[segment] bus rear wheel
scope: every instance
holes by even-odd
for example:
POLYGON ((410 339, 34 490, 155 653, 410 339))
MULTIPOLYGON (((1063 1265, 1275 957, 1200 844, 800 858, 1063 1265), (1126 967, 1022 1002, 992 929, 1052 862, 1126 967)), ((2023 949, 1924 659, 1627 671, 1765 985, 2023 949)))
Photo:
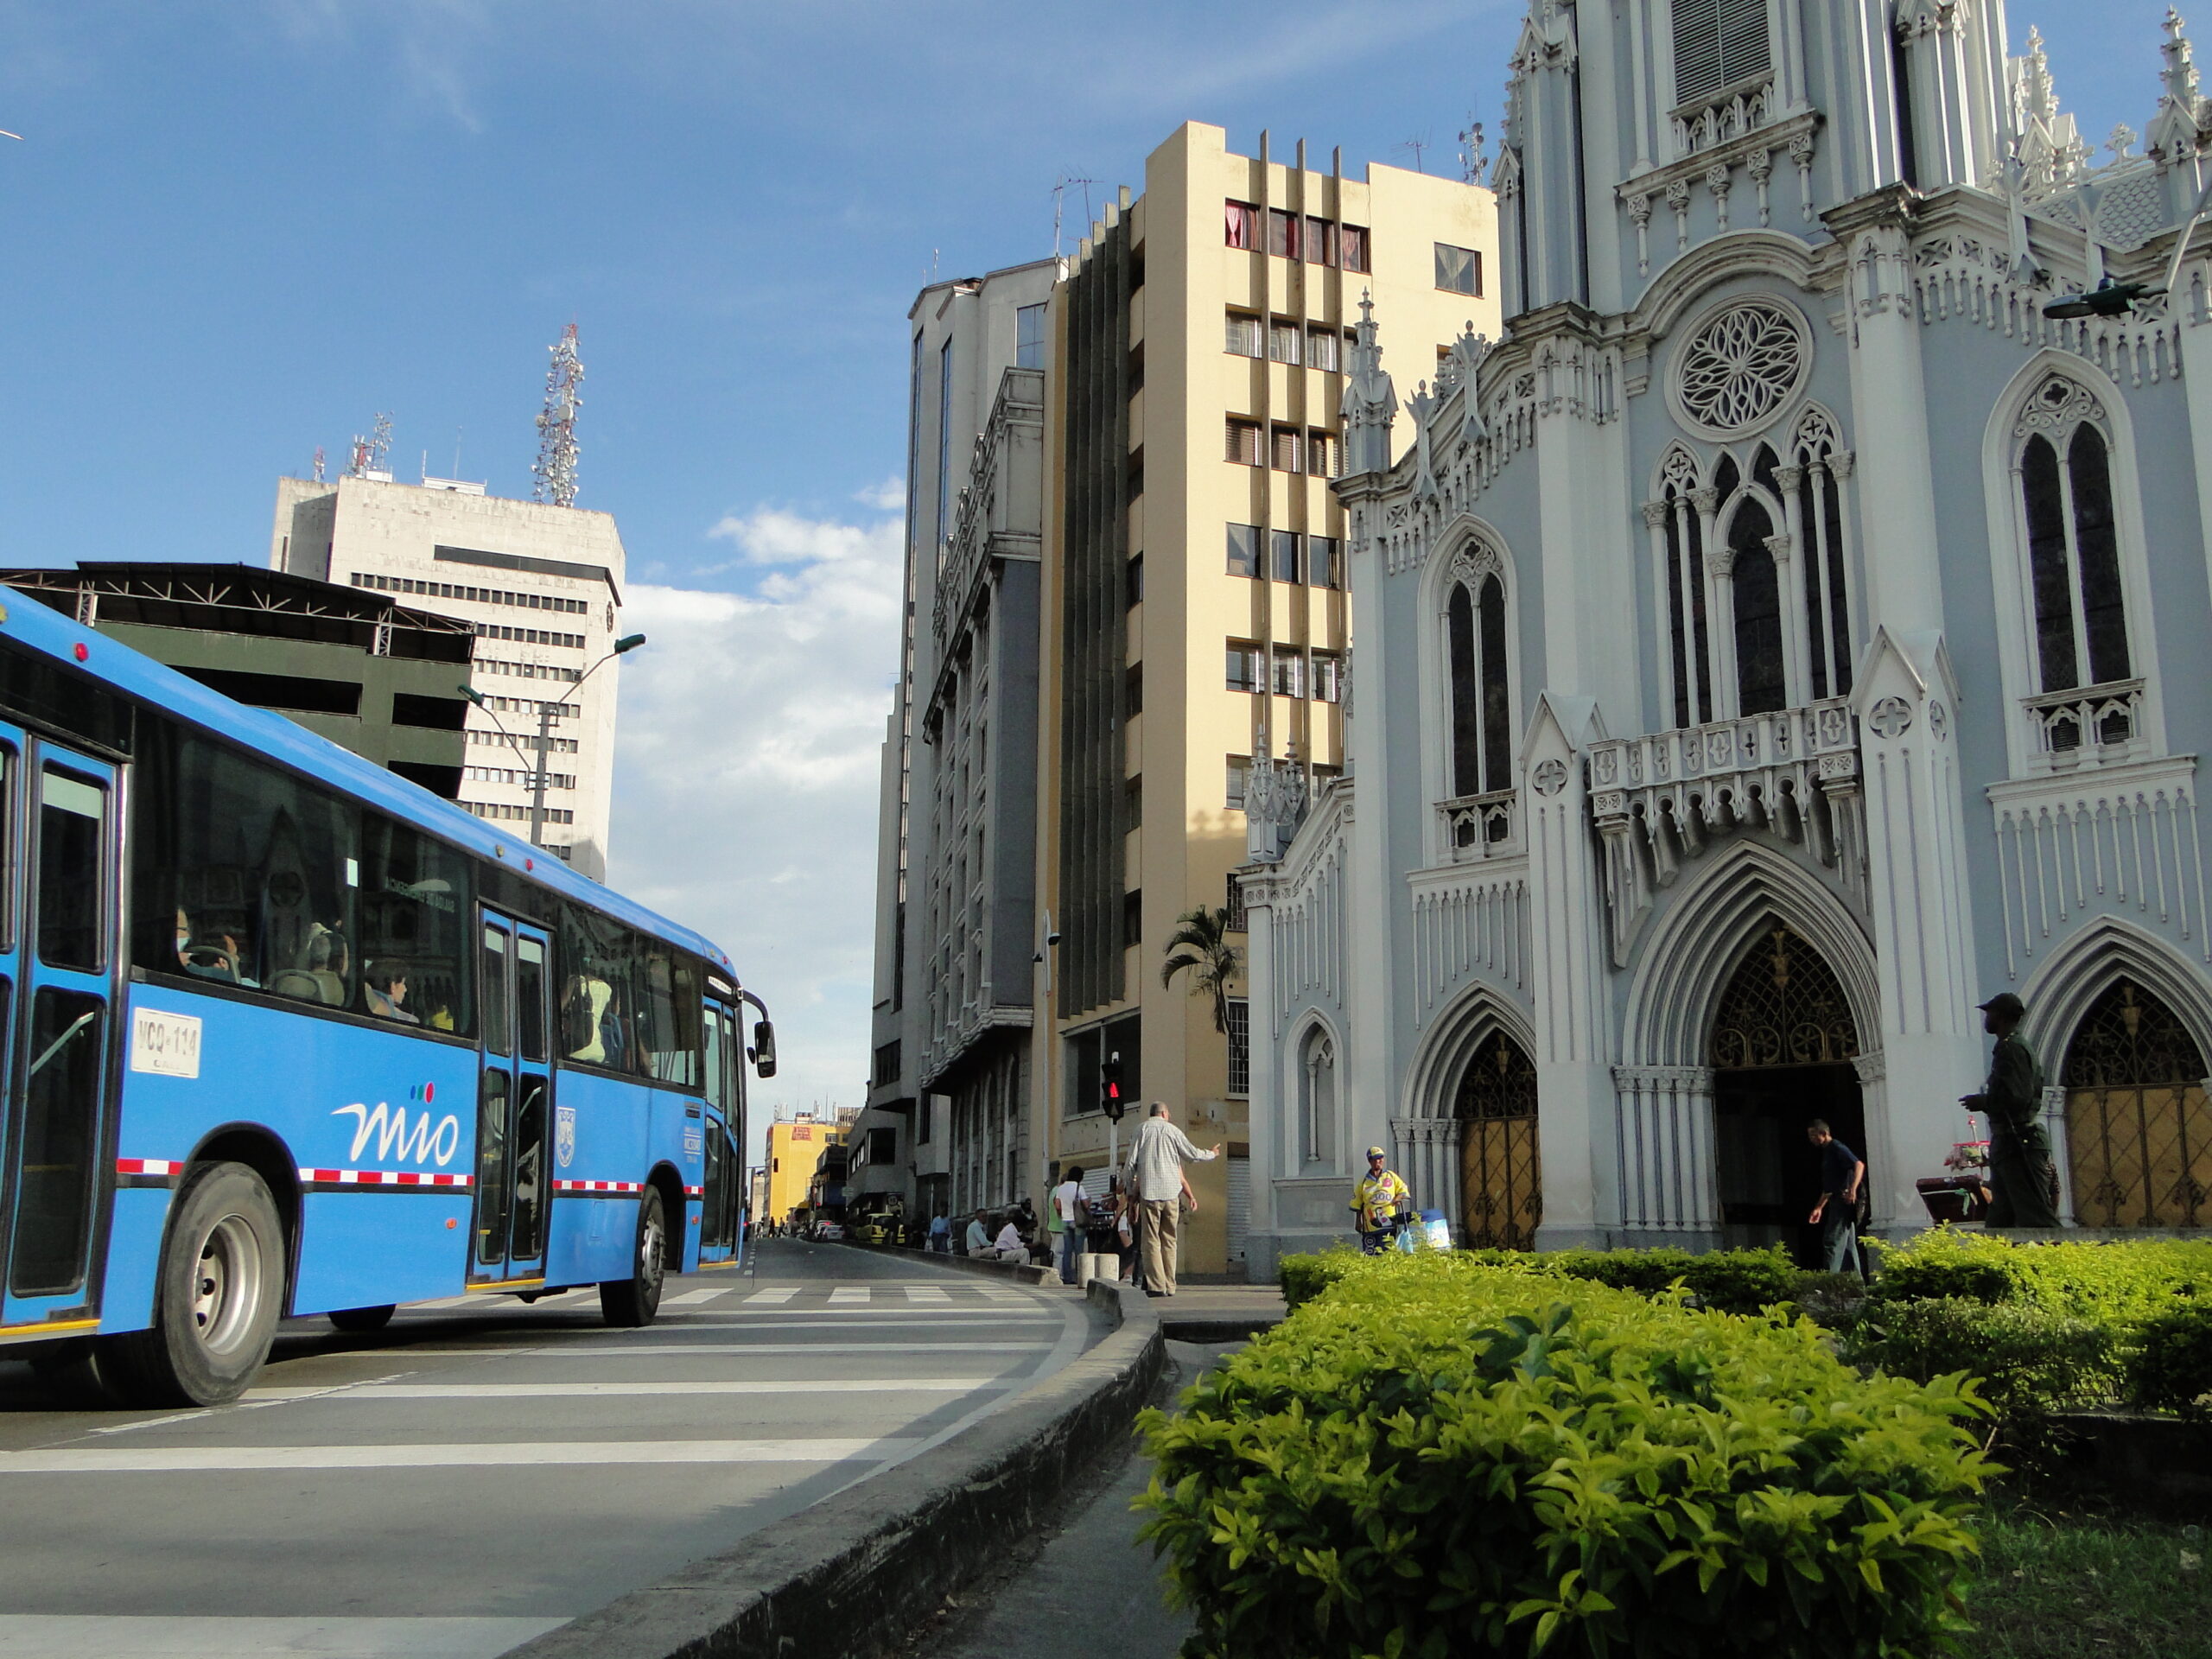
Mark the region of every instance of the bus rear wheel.
POLYGON ((390 1323, 396 1311, 395 1304, 332 1311, 326 1316, 338 1332, 357 1334, 372 1333, 382 1330, 390 1323))
POLYGON ((236 1162, 216 1162, 193 1173, 178 1196, 156 1281, 156 1321, 151 1330, 117 1338, 112 1349, 120 1382, 136 1404, 202 1406, 226 1403, 242 1394, 266 1358, 284 1300, 285 1253, 281 1222, 265 1183, 252 1169, 236 1162))
POLYGON ((600 1287, 602 1316, 607 1324, 623 1328, 648 1325, 655 1319, 662 1295, 667 1245, 664 1205, 658 1188, 647 1185, 640 1203, 636 1240, 632 1255, 632 1273, 628 1280, 602 1281, 600 1287))

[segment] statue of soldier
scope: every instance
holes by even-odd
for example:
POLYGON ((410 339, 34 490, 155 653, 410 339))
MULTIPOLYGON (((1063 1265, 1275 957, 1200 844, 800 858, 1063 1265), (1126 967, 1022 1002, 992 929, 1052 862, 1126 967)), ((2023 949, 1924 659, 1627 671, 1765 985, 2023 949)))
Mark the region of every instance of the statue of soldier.
POLYGON ((2033 1054, 2016 1033, 2026 1010, 2018 996, 2006 991, 1979 1006, 1985 1015, 1985 1030, 1997 1039, 1984 1093, 1961 1098, 1967 1109, 1987 1113, 1991 1132, 1990 1166, 1993 1195, 1985 1222, 1992 1228, 2057 1228, 2061 1224, 2056 1211, 2056 1180, 2049 1136, 2041 1122, 2044 1077, 2033 1054))

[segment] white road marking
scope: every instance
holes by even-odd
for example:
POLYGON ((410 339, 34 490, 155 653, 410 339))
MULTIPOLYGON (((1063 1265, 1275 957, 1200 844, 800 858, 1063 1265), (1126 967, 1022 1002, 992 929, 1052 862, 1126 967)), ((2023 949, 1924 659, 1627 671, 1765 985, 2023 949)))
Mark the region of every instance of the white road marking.
MULTIPOLYGON (((691 1324, 704 1322, 751 1323, 766 1313, 783 1317, 870 1321, 882 1323, 916 1323, 906 1310, 895 1307, 802 1306, 756 1310, 743 1308, 719 1309, 711 1313, 681 1312, 669 1317, 691 1324)), ((1025 1319, 1058 1317, 1033 1302, 980 1307, 952 1306, 933 1310, 930 1323, 948 1319, 992 1324, 1025 1319)))
POLYGON ((588 1382, 442 1384, 417 1383, 377 1384, 342 1390, 279 1388, 250 1390, 245 1399, 256 1402, 321 1397, 346 1401, 437 1400, 678 1395, 761 1395, 801 1394, 862 1394, 912 1391, 960 1393, 995 1387, 995 1378, 715 1380, 675 1382, 588 1382))
POLYGON ((841 1287, 832 1291, 828 1301, 831 1306, 869 1303, 871 1296, 870 1288, 859 1287, 841 1287))
MULTIPOLYGON (((632 1344, 594 1347, 522 1344, 506 1347, 426 1348, 421 1351, 439 1357, 557 1357, 707 1355, 765 1356, 920 1353, 1007 1354, 1045 1352, 1055 1344, 986 1340, 965 1343, 841 1343, 767 1344, 709 1343, 691 1344, 632 1344)), ((183 1421, 208 1414, 205 1410, 183 1413, 166 1421, 183 1421)))
POLYGON ((727 1286, 691 1291, 664 1299, 660 1306, 666 1307, 700 1305, 715 1300, 730 1294, 730 1289, 727 1286))
POLYGON ((906 1294, 911 1303, 932 1306, 950 1306, 950 1299, 943 1288, 933 1286, 907 1286, 906 1294))
POLYGON ((8 1659, 108 1659, 124 1653, 138 1659, 264 1659, 283 1656, 317 1659, 491 1659, 569 1621, 563 1618, 526 1617, 283 1618, 0 1614, 0 1655, 8 1659))
POLYGON ((302 1470, 691 1464, 834 1464, 862 1458, 886 1459, 905 1455, 919 1443, 911 1439, 822 1439, 801 1440, 716 1440, 238 1447, 86 1448, 0 1452, 0 1475, 298 1471, 302 1470))
POLYGON ((797 1294, 796 1286, 760 1290, 744 1299, 747 1304, 778 1305, 790 1301, 797 1294))

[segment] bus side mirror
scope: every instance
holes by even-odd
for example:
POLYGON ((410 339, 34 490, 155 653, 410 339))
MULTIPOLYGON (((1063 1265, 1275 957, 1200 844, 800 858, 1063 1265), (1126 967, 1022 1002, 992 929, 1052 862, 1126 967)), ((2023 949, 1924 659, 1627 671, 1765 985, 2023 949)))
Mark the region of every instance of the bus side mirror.
POLYGON ((774 1033, 771 1022, 765 1019, 756 1022, 753 1030, 753 1058, 757 1074, 763 1079, 774 1077, 777 1067, 774 1033))

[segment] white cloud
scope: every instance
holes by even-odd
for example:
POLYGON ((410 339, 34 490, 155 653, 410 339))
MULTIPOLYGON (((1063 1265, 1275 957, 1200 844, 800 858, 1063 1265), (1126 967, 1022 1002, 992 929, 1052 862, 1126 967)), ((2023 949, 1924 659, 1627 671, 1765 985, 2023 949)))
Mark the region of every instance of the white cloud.
POLYGON ((854 499, 877 511, 888 512, 904 510, 906 501, 906 481, 903 477, 893 475, 878 483, 855 493, 854 499))
POLYGON ((623 620, 651 642, 624 661, 610 876, 615 887, 716 939, 776 1015, 781 1064, 778 1078, 753 1090, 755 1133, 776 1102, 861 1103, 868 1058, 878 791, 882 744, 897 660, 903 578, 897 521, 851 524, 762 509, 723 519, 711 532, 769 571, 752 595, 632 584, 623 620))

